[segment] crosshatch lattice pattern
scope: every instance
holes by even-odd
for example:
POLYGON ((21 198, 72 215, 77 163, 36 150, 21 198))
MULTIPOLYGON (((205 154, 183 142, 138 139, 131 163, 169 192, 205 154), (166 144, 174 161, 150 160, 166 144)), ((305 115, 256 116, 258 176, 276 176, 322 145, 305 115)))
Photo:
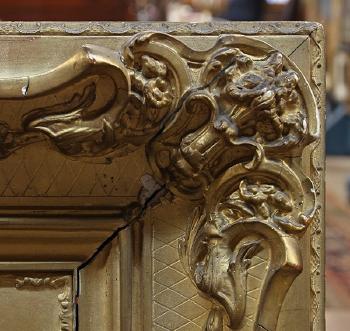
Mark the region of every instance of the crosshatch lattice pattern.
POLYGON ((170 219, 165 217, 154 218, 153 251, 153 331, 201 331, 206 320, 209 308, 212 307, 210 303, 198 295, 197 290, 186 274, 179 260, 178 249, 178 240, 184 235, 186 227, 186 217, 181 217, 178 213, 170 219))
POLYGON ((93 196, 100 197, 108 196, 110 197, 123 195, 136 196, 140 187, 140 178, 145 172, 145 162, 142 162, 143 154, 142 150, 130 154, 129 156, 113 160, 108 164, 95 163, 70 159, 57 152, 47 148, 47 142, 30 146, 18 151, 5 160, 0 160, 0 197, 56 197, 93 196), (128 172, 133 174, 132 179, 125 175, 125 168, 128 172))
POLYGON ((246 331, 251 330, 255 319, 256 311, 256 307, 260 294, 262 283, 266 275, 266 271, 268 267, 268 251, 264 250, 252 259, 250 269, 249 267, 247 278, 247 304, 245 318, 244 322, 245 326, 241 331, 246 331))
MULTIPOLYGON (((178 250, 178 243, 180 238, 185 234, 187 217, 181 214, 181 209, 185 215, 185 208, 177 206, 177 213, 170 219, 165 215, 158 215, 153 217, 153 321, 153 331, 202 331, 207 319, 208 314, 211 307, 211 303, 199 295, 197 290, 186 274, 179 259, 178 250)), ((265 250, 252 259, 252 263, 248 271, 247 288, 247 308, 243 331, 251 330, 255 315, 255 308, 260 294, 261 284, 262 280, 266 273, 268 254, 265 250)), ((225 328, 226 331, 230 328, 225 328)))

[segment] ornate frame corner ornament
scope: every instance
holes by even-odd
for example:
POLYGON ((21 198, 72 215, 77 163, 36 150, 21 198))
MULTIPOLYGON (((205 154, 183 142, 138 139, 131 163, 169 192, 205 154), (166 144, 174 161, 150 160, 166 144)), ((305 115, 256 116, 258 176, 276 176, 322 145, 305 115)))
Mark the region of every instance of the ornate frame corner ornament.
POLYGON ((71 88, 74 92, 63 102, 30 110, 22 119, 20 128, 12 128, 6 123, 0 123, 0 158, 6 158, 18 149, 46 139, 54 149, 68 157, 98 162, 125 155, 145 145, 149 163, 157 180, 178 197, 193 200, 197 205, 186 235, 179 244, 179 251, 184 268, 201 295, 213 303, 204 330, 211 331, 223 331, 226 324, 230 330, 240 330, 244 322, 246 309, 247 275, 252 259, 264 251, 267 257, 267 265, 260 288, 252 330, 275 330, 280 310, 288 289, 303 269, 302 256, 299 239, 313 219, 317 208, 315 191, 312 181, 301 170, 301 157, 305 148, 319 139, 320 125, 316 103, 310 86, 298 67, 287 57, 265 42, 241 35, 221 35, 210 49, 197 51, 171 35, 157 32, 138 33, 128 41, 119 52, 99 46, 84 46, 77 54, 55 69, 40 75, 15 79, 0 79, 0 99, 7 100, 37 98, 71 88), (110 91, 107 98, 103 93, 104 89, 110 91))

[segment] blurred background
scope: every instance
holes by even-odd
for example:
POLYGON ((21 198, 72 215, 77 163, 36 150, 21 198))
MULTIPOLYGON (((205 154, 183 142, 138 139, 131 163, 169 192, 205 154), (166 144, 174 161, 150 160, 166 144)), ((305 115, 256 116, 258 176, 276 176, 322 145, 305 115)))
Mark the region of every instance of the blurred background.
POLYGON ((45 20, 78 21, 107 20, 180 21, 203 22, 217 20, 304 20, 321 22, 325 26, 327 41, 327 119, 326 128, 327 168, 326 217, 327 234, 326 243, 327 247, 326 254, 327 259, 326 268, 327 288, 326 293, 327 331, 350 331, 350 157, 350 0, 181 0, 177 1, 165 0, 0 0, 0 20, 45 20))

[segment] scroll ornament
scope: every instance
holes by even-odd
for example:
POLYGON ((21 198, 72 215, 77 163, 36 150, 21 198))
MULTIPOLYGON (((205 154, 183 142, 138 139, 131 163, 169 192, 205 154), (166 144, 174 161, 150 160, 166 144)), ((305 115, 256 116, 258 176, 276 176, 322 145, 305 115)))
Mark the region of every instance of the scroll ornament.
POLYGON ((66 62, 49 72, 27 78, 0 79, 0 98, 10 100, 33 99, 69 91, 67 101, 31 110, 24 115, 20 127, 11 129, 6 122, 0 125, 0 158, 8 157, 19 148, 47 139, 55 149, 68 157, 107 161, 112 158, 124 155, 144 146, 155 176, 177 196, 195 201, 198 206, 189 225, 187 234, 179 244, 179 251, 183 265, 198 291, 213 304, 204 330, 211 331, 222 331, 226 322, 230 330, 242 329, 246 310, 247 277, 251 259, 265 249, 268 253, 268 266, 261 285, 254 321, 253 330, 275 330, 281 306, 289 288, 303 267, 299 239, 315 216, 316 202, 312 181, 301 171, 300 159, 305 148, 319 138, 319 122, 314 98, 305 77, 289 59, 266 43, 250 37, 223 34, 209 50, 197 51, 168 34, 151 32, 138 34, 129 40, 119 52, 98 46, 87 46, 66 62))

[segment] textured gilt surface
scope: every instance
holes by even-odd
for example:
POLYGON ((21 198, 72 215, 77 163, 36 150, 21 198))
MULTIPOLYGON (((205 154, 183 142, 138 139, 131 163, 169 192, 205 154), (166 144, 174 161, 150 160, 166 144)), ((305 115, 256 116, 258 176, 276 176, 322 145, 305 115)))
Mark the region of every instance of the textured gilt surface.
POLYGON ((90 197, 113 197, 128 196, 133 197, 137 195, 139 188, 139 183, 140 179, 145 172, 145 168, 142 161, 144 157, 141 151, 135 153, 131 156, 116 160, 110 164, 98 164, 78 162, 68 159, 57 153, 51 153, 47 151, 47 147, 39 144, 20 151, 10 157, 8 162, 0 162, 0 195, 5 198, 14 197, 79 197, 83 196, 90 197), (131 178, 127 178, 123 175, 127 169, 135 175, 131 178), (37 155, 34 159, 33 154, 37 155))
POLYGON ((0 23, 0 65, 0 191, 0 306, 6 297, 19 308, 28 301, 51 308, 48 313, 29 320, 24 316, 12 322, 14 314, 6 308, 5 330, 27 330, 143 331, 265 331, 324 330, 323 260, 324 64, 322 27, 313 23, 220 23, 216 24, 114 23, 0 23))
POLYGON ((179 330, 184 331, 195 330, 201 331, 205 321, 207 313, 210 306, 204 299, 199 296, 194 286, 186 274, 181 264, 178 252, 178 242, 185 234, 187 225, 186 216, 189 211, 188 206, 181 204, 174 211, 171 218, 167 217, 169 205, 155 210, 152 218, 154 223, 153 248, 153 301, 154 330, 160 331, 169 330, 179 330))

